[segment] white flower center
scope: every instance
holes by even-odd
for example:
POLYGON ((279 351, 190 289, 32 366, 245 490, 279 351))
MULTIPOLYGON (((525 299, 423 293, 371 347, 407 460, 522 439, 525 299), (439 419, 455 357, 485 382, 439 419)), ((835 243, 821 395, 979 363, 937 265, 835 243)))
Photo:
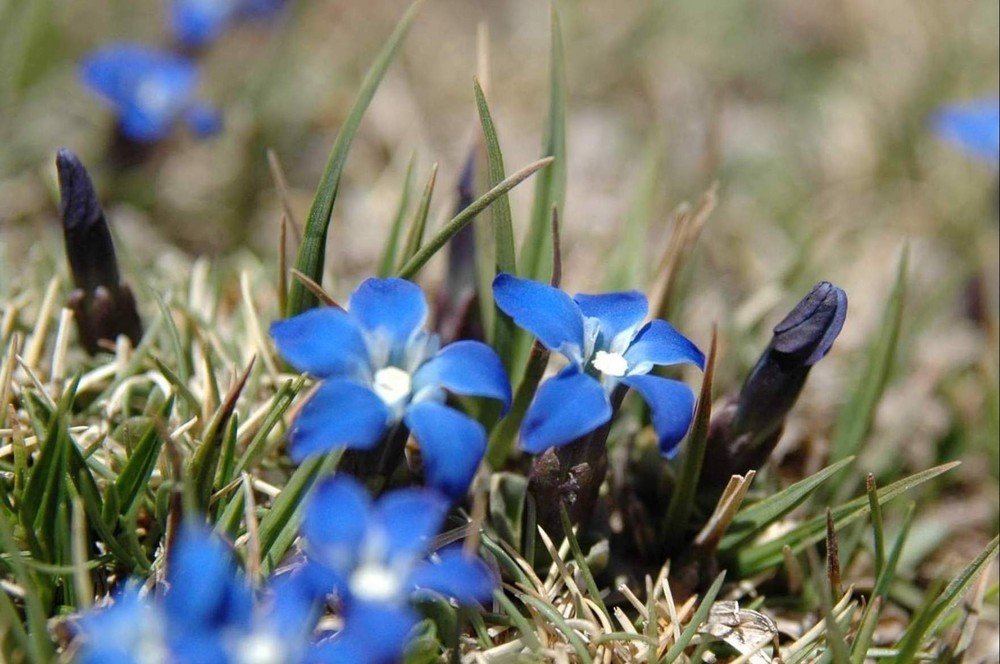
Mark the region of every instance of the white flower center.
POLYGON ((276 635, 269 633, 254 633, 242 639, 236 648, 235 661, 239 664, 282 664, 285 660, 289 650, 276 635))
POLYGON ((373 388, 376 394, 389 406, 395 405, 410 395, 412 384, 411 376, 405 371, 397 367, 390 366, 378 370, 375 375, 373 388))
POLYGON ((364 563, 351 575, 349 586, 352 594, 360 599, 375 602, 391 602, 399 596, 402 590, 402 580, 398 574, 388 567, 377 563, 364 563))
POLYGON ((620 377, 624 376, 628 368, 628 362, 621 354, 600 350, 596 352, 591 364, 599 371, 604 374, 609 376, 620 377))

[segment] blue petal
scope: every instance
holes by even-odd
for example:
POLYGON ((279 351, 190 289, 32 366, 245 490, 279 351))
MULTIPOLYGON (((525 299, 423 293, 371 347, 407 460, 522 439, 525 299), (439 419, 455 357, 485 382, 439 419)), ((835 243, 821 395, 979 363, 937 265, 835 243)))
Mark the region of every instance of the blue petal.
POLYGON ((216 107, 201 101, 193 101, 184 112, 184 120, 198 138, 206 138, 217 134, 221 131, 223 124, 222 115, 216 107))
POLYGON ((619 352, 623 351, 625 346, 648 313, 648 303, 645 295, 637 291, 623 292, 593 295, 577 294, 574 299, 585 316, 598 319, 600 323, 600 331, 603 338, 602 348, 611 348, 619 352), (615 343, 620 334, 623 338, 615 343))
POLYGON ((313 632, 320 614, 320 605, 316 600, 300 567, 293 572, 272 576, 270 582, 270 603, 265 619, 266 627, 282 637, 290 640, 301 641, 313 632))
POLYGON ((367 492, 356 480, 344 475, 337 475, 320 483, 307 506, 300 532, 306 541, 310 559, 332 568, 343 579, 355 565, 371 519, 372 505, 367 492))
POLYGON ((346 379, 330 379, 323 382, 297 415, 289 435, 291 457, 298 463, 310 455, 326 452, 341 447, 352 449, 370 449, 380 441, 392 415, 381 399, 367 387, 346 379))
POLYGON ((248 621, 251 605, 250 589, 236 576, 231 551, 210 531, 199 525, 189 523, 184 525, 168 558, 167 579, 171 587, 164 599, 164 607, 171 624, 203 629, 210 627, 242 623, 248 621))
POLYGON ((371 278, 361 283, 350 297, 349 306, 350 314, 367 330, 373 332, 381 331, 388 336, 392 350, 401 350, 413 336, 423 328, 427 315, 427 304, 423 293, 419 286, 407 280, 396 278, 383 279, 371 278))
POLYGON ((661 453, 669 459, 677 455, 678 445, 685 435, 692 421, 695 399, 691 388, 682 382, 651 375, 637 375, 626 377, 623 382, 640 393, 650 407, 653 426, 658 436, 661 453))
POLYGON ((471 604, 487 600, 497 586, 496 578, 486 565, 477 557, 468 555, 458 547, 454 547, 440 553, 438 562, 427 562, 416 568, 410 576, 410 582, 415 588, 430 591, 456 600, 461 604, 471 604))
POLYGON ((427 484, 440 490, 453 500, 461 499, 466 493, 486 450, 486 430, 477 422, 455 410, 434 402, 423 402, 410 406, 404 419, 420 446, 427 484))
POLYGON ((571 368, 544 382, 538 389, 534 400, 528 409, 521 428, 522 448, 531 453, 538 454, 550 448, 566 444, 606 423, 612 415, 611 406, 601 384, 590 376, 571 368))
POLYGON ((374 521, 382 525, 382 530, 387 538, 386 557, 390 560, 420 556, 428 550, 431 540, 440 530, 448 509, 448 503, 438 494, 432 490, 411 488, 397 490, 382 496, 377 503, 375 509, 374 521))
POLYGON ((942 107, 931 119, 932 127, 939 136, 970 155, 996 166, 1000 161, 1000 98, 985 98, 979 100, 942 107))
POLYGON ((171 5, 170 18, 172 31, 178 40, 189 46, 198 46, 203 45, 217 38, 223 31, 233 16, 237 6, 235 0, 175 0, 171 5))
POLYGON ((340 375, 356 375, 369 371, 368 351, 362 334, 356 324, 346 312, 335 307, 314 308, 289 319, 276 321, 271 324, 270 333, 280 354, 298 370, 321 378, 340 375))
POLYGON ((545 347, 561 353, 577 364, 581 364, 584 341, 583 315, 578 305, 566 293, 542 283, 502 273, 493 280, 493 294, 497 307, 513 318, 516 324, 535 335, 545 347))
POLYGON ((664 320, 655 319, 642 328, 624 354, 629 367, 628 375, 648 373, 654 365, 668 365, 689 362, 703 369, 705 360, 703 353, 691 341, 681 334, 671 325, 664 320))
MULTIPOLYGON (((341 647, 345 651, 360 655, 360 659, 351 660, 351 664, 385 664, 389 662, 400 662, 411 631, 419 620, 418 615, 408 607, 399 607, 368 602, 352 601, 346 607, 344 617, 345 627, 331 645, 343 640, 341 647)), ((331 661, 348 662, 343 659, 335 659, 331 661)))
POLYGON ((481 342, 473 341, 459 341, 445 347, 420 367, 414 375, 413 382, 414 391, 418 393, 423 389, 441 387, 461 395, 486 397, 500 400, 503 404, 503 414, 506 414, 511 402, 511 387, 504 366, 494 350, 481 342))

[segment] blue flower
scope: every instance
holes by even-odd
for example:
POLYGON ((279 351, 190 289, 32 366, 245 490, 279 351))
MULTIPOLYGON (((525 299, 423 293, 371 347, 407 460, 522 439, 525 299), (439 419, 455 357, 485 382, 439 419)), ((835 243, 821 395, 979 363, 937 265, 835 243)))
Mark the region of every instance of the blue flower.
POLYGON ((932 128, 940 137, 966 153, 996 167, 1000 162, 1000 97, 988 97, 968 102, 946 105, 938 109, 931 119, 932 128))
POLYGON ((129 584, 111 607, 86 614, 79 622, 79 631, 83 642, 78 662, 82 664, 137 664, 150 661, 168 661, 172 664, 241 664, 250 661, 263 664, 291 664, 308 661, 312 647, 309 641, 318 617, 318 604, 300 576, 288 575, 274 579, 263 601, 258 602, 246 580, 238 573, 229 550, 218 538, 202 526, 187 523, 183 528, 168 557, 166 593, 160 597, 140 596, 138 584, 129 584))
POLYGON ((297 460, 340 447, 369 450, 378 444, 389 428, 402 420, 420 444, 427 482, 453 498, 463 496, 486 450, 486 432, 480 423, 444 405, 446 392, 499 399, 507 409, 511 399, 511 387, 500 359, 492 349, 480 342, 460 341, 441 348, 438 337, 423 330, 428 308, 420 287, 404 279, 369 279, 364 281, 350 297, 348 312, 335 307, 318 308, 272 324, 270 332, 280 352, 295 368, 324 380, 296 417, 290 435, 292 457, 297 460))
POLYGON ((131 43, 118 43, 106 47, 90 55, 81 65, 81 77, 86 86, 112 104, 118 112, 121 129, 126 136, 136 141, 153 142, 166 137, 177 122, 184 120, 198 136, 207 136, 218 132, 221 127, 221 119, 218 111, 195 97, 199 74, 196 66, 188 60, 174 54, 131 43))
POLYGON ((173 32, 179 41, 185 45, 195 47, 204 45, 219 37, 229 25, 239 18, 266 18, 277 12, 283 4, 283 0, 173 0, 170 7, 170 21, 173 32))
POLYGON ((345 626, 332 641, 318 646, 319 661, 381 664, 398 661, 410 632, 419 619, 409 601, 427 595, 447 598, 462 604, 472 604, 489 598, 497 581, 482 561, 457 549, 447 549, 428 559, 427 555, 435 535, 441 530, 449 502, 433 490, 409 488, 386 493, 374 504, 361 484, 347 476, 339 475, 323 482, 308 505, 301 530, 304 539, 307 562, 304 574, 319 595, 335 594, 340 603, 345 626))
POLYGON ((549 448, 566 444, 606 423, 613 416, 609 396, 620 383, 640 393, 649 406, 662 453, 669 458, 673 456, 691 421, 694 402, 692 390, 684 383, 648 374, 656 366, 689 362, 704 368, 704 356, 694 344, 663 320, 654 320, 642 325, 649 308, 644 295, 636 291, 595 295, 579 294, 572 298, 555 287, 501 273, 492 284, 496 304, 520 326, 535 335, 546 348, 561 354, 570 361, 567 367, 540 386, 522 424, 521 435, 523 448, 532 453, 539 453, 549 448))

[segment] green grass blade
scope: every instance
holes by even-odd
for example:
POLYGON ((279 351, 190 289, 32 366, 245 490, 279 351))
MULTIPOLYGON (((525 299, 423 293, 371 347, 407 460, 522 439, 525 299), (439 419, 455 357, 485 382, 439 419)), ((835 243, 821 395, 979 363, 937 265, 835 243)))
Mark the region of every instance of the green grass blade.
POLYGON ((532 347, 527 366, 515 392, 511 408, 506 416, 492 429, 487 448, 486 459, 492 468, 499 469, 503 467, 512 449, 528 407, 543 376, 549 359, 549 351, 536 342, 532 347))
POLYGON ((234 476, 255 466, 263 456, 268 438, 271 432, 280 422, 294 399, 305 383, 305 377, 301 376, 293 380, 286 381, 277 391, 272 399, 270 408, 257 431, 237 462, 233 472, 234 476))
MULTIPOLYGON (((516 274, 515 250, 510 207, 507 194, 503 194, 496 199, 490 207, 494 232, 494 274, 505 272, 509 274, 516 274)), ((486 99, 478 80, 474 84, 477 107, 485 140, 487 156, 489 184, 491 188, 503 181, 505 176, 503 159, 499 141, 486 99)), ((490 341, 510 373, 513 361, 514 338, 518 330, 511 318, 501 311, 495 311, 490 341)), ((492 293, 487 287, 478 293, 485 307, 492 307, 492 293)))
POLYGON ((904 249, 898 265, 895 282, 878 329, 878 335, 867 352, 864 364, 866 370, 859 384, 853 387, 849 401, 841 410, 831 448, 831 458, 834 462, 856 454, 871 427, 875 412, 889 378, 898 341, 905 297, 908 260, 908 250, 904 249))
POLYGON ((549 157, 534 162, 507 177, 500 183, 488 191, 454 217, 411 258, 399 271, 398 276, 409 279, 414 277, 427 262, 459 231, 498 198, 505 194, 537 171, 553 163, 553 159, 549 157))
POLYGON ((647 141, 643 154, 642 164, 632 201, 625 215, 620 241, 615 243, 605 281, 606 290, 610 292, 621 291, 644 286, 649 282, 649 264, 650 225, 659 196, 663 190, 664 175, 662 142, 655 133, 647 141))
POLYGON ((683 653, 685 649, 696 634, 698 629, 706 620, 713 604, 721 588, 727 572, 723 571, 715 579, 701 600, 698 608, 691 620, 682 632, 676 643, 668 650, 661 662, 669 664, 677 660, 683 653))
POLYGON ((157 414, 149 423, 115 481, 115 485, 120 501, 119 507, 121 515, 130 511, 134 502, 146 487, 148 480, 158 461, 163 442, 161 431, 168 421, 174 404, 174 397, 170 396, 164 403, 157 414))
POLYGON ((430 175, 426 184, 413 219, 408 230, 399 263, 400 268, 416 254, 422 245, 438 170, 436 162, 432 167, 430 175))
POLYGON ((694 504, 705 453, 711 416, 712 386, 714 376, 717 342, 717 334, 713 331, 701 387, 691 429, 687 443, 683 448, 678 471, 678 483, 673 493, 659 533, 660 542, 684 541, 683 535, 687 530, 690 517, 694 504))
POLYGON ((518 594, 519 599, 525 604, 535 609, 549 622, 560 630, 566 638, 578 658, 577 661, 581 664, 593 664, 593 660, 583 640, 573 627, 571 627, 553 605, 532 596, 524 594, 518 594))
POLYGON ((905 663, 915 660, 925 635, 932 631, 934 626, 944 613, 956 605, 978 576, 986 570, 998 552, 1000 538, 994 537, 981 554, 950 582, 941 594, 921 612, 913 618, 898 646, 899 652, 896 661, 905 663))
POLYGON ((10 525, 6 518, 0 518, 0 550, 6 554, 10 568, 16 581, 26 592, 23 600, 30 645, 28 653, 32 661, 38 663, 55 661, 53 645, 48 636, 46 614, 40 594, 41 585, 38 579, 31 574, 24 562, 10 525))
MULTIPOLYGON (((310 210, 294 267, 316 282, 321 284, 325 257, 327 233, 338 192, 340 180, 352 142, 362 119, 380 83, 414 20, 423 0, 418 0, 406 11, 366 74, 357 98, 344 124, 338 133, 310 210)), ((300 281, 294 280, 291 285, 287 306, 286 316, 293 316, 317 305, 318 299, 300 281)))
MULTIPOLYGON (((799 552, 807 546, 822 540, 826 533, 826 515, 820 515, 803 523, 777 538, 756 546, 745 546, 736 553, 735 561, 742 575, 752 575, 763 571, 781 563, 784 557, 782 550, 785 545, 789 545, 793 552, 799 552)), ((920 485, 957 466, 959 462, 952 462, 923 471, 898 481, 878 490, 878 503, 883 505, 907 491, 920 485)), ((867 494, 839 506, 832 511, 835 527, 840 529, 869 512, 870 507, 867 494)))
POLYGON ((833 464, 807 478, 789 486, 780 492, 751 505, 738 513, 720 545, 720 551, 724 553, 733 551, 738 547, 751 539, 801 504, 821 485, 838 472, 852 463, 855 457, 849 457, 833 464))
POLYGON ((379 264, 377 273, 379 277, 385 278, 392 274, 397 261, 404 220, 408 209, 412 185, 413 176, 416 159, 416 153, 414 153, 409 160, 405 173, 399 202, 379 264))
POLYGON ((303 462, 293 473, 273 503, 270 509, 261 520, 259 526, 261 565, 261 574, 267 576, 276 567, 296 536, 304 502, 310 494, 317 479, 328 475, 336 465, 343 451, 337 450, 326 455, 314 457, 303 462))
POLYGON ((551 15, 550 93, 548 114, 543 141, 543 156, 555 158, 552 167, 539 175, 536 183, 529 227, 521 246, 521 275, 546 283, 552 270, 552 240, 550 232, 550 222, 553 208, 564 210, 567 174, 566 153, 566 99, 565 66, 560 25, 558 14, 553 3, 551 15))

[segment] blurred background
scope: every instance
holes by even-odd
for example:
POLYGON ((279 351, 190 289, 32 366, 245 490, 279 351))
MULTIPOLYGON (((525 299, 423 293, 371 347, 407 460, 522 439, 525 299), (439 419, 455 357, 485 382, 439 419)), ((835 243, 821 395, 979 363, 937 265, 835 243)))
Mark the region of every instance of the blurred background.
MULTIPOLYGON (((962 533, 948 554, 965 561, 977 554, 997 525, 997 166, 973 159, 931 132, 929 119, 941 104, 997 95, 1000 9, 994 0, 837 0, 746 2, 558 1, 565 50, 568 97, 568 188, 563 220, 565 286, 570 292, 645 286, 667 242, 672 211, 717 184, 718 203, 692 256, 676 324, 704 347, 714 323, 722 326, 719 386, 735 388, 783 312, 822 278, 846 289, 851 315, 829 361, 815 371, 778 453, 822 448, 822 435, 862 368, 852 362, 875 334, 904 245, 910 252, 910 282, 897 363, 862 469, 918 470, 959 455, 968 461, 942 496, 926 550, 962 533)), ((88 164, 110 218, 126 273, 140 283, 165 273, 182 285, 193 255, 214 256, 218 269, 236 269, 242 259, 274 265, 282 206, 265 157, 271 148, 284 167, 296 218, 304 220, 331 146, 372 59, 408 5, 404 0, 291 0, 270 17, 237 23, 208 45, 184 51, 201 66, 199 95, 220 108, 224 128, 212 138, 199 139, 183 126, 122 160, 114 110, 81 84, 78 64, 97 48, 123 39, 168 47, 174 43, 163 0, 0 0, 0 281, 6 294, 37 284, 36 268, 64 274, 53 159, 58 146, 71 147, 88 164)), ((478 129, 472 83, 481 43, 488 44, 488 96, 509 172, 540 157, 549 86, 550 6, 538 0, 428 0, 365 117, 351 152, 331 225, 326 286, 341 297, 375 266, 397 206, 407 164, 414 154, 416 192, 437 162, 440 171, 431 220, 450 217, 455 182, 478 129)), ((516 229, 525 229, 532 192, 530 181, 511 193, 516 229)), ((430 285, 442 272, 438 259, 424 280, 430 285)))

